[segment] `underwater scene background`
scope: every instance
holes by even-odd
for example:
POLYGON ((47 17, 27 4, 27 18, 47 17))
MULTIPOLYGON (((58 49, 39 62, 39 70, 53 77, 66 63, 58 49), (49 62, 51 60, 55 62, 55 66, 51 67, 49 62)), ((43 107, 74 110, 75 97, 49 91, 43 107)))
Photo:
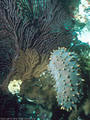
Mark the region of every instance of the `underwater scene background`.
POLYGON ((0 0, 0 120, 14 120, 12 119, 19 120, 90 120, 90 36, 90 0, 0 0))

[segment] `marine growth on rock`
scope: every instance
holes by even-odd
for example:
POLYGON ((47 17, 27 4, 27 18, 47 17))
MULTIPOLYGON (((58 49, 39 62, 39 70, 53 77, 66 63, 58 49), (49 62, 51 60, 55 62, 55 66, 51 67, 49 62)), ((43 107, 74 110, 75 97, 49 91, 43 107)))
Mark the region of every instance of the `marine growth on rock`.
POLYGON ((55 87, 57 94, 57 101, 58 103, 61 107, 61 109, 64 109, 68 111, 76 108, 77 105, 83 97, 83 92, 82 81, 83 81, 85 80, 80 77, 80 65, 78 63, 78 56, 73 52, 68 52, 65 47, 64 49, 62 46, 62 48, 58 48, 58 49, 53 51, 51 54, 49 63, 48 68, 51 74, 55 80, 55 82, 56 82, 54 87, 55 87))

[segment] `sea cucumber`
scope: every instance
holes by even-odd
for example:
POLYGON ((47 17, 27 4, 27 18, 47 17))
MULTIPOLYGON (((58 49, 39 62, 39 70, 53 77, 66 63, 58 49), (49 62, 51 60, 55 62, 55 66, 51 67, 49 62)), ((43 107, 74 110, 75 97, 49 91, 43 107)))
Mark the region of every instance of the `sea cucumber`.
POLYGON ((78 56, 73 52, 69 52, 65 49, 67 48, 61 47, 63 48, 58 48, 58 49, 53 51, 51 54, 49 63, 48 68, 48 69, 55 80, 55 82, 56 82, 54 86, 56 90, 57 94, 57 101, 58 103, 61 107, 61 109, 64 109, 68 111, 73 109, 73 108, 75 109, 77 105, 83 97, 83 92, 82 81, 83 81, 85 80, 81 78, 80 74, 79 70, 80 72, 80 65, 78 63, 78 56))

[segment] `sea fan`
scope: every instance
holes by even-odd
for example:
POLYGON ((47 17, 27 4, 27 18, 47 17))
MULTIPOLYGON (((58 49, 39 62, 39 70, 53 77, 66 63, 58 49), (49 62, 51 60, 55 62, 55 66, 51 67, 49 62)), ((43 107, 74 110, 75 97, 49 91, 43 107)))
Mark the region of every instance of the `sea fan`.
POLYGON ((57 50, 53 51, 53 52, 50 57, 50 61, 48 67, 49 70, 51 74, 55 80, 56 82, 55 87, 57 94, 57 100, 59 105, 61 105, 61 109, 72 110, 72 108, 76 109, 76 104, 79 103, 82 98, 83 94, 82 83, 83 79, 80 77, 79 70, 80 70, 79 68, 78 59, 77 55, 73 52, 69 52, 64 48, 60 48, 57 50))
MULTIPOLYGON (((15 64, 14 64, 19 57, 20 56, 20 52, 21 50, 25 53, 27 49, 35 49, 38 53, 39 54, 45 54, 49 55, 51 51, 59 46, 66 46, 67 44, 67 47, 71 45, 70 44, 72 40, 72 34, 68 31, 65 28, 65 23, 72 23, 71 20, 68 15, 61 6, 61 4, 58 5, 57 2, 55 2, 51 0, 47 3, 47 8, 46 6, 45 14, 40 17, 37 19, 34 18, 32 22, 31 23, 30 19, 24 19, 23 20, 22 15, 19 11, 18 4, 17 6, 16 0, 1 0, 0 3, 0 39, 2 42, 2 44, 6 43, 7 41, 10 45, 11 43, 13 44, 9 47, 14 51, 14 55, 12 59, 13 59, 11 65, 12 63, 12 68, 11 68, 6 80, 5 79, 2 86, 5 88, 6 88, 11 78, 10 78, 15 72, 15 64), (57 28, 57 25, 59 23, 58 31, 53 28, 57 28), (51 6, 51 10, 49 9, 51 6), (65 19, 66 17, 66 21, 65 19)), ((46 63, 43 61, 45 60, 40 58, 41 60, 40 64, 41 64, 41 62, 45 63, 45 66, 43 63, 42 66, 38 65, 39 69, 43 69, 43 64, 45 67, 46 63)), ((42 71, 39 73, 38 72, 38 67, 36 71, 33 72, 36 76, 36 74, 35 72, 37 72, 39 75, 42 71)), ((32 6, 32 4, 28 4, 30 5, 31 8, 32 6)), ((27 66, 26 69, 28 68, 27 66)), ((0 47, 2 47, 1 45, 0 47)))
MULTIPOLYGON (((21 0, 16 0, 20 3, 17 4, 20 4, 21 11, 22 13, 22 10, 27 11, 29 11, 26 13, 29 13, 33 15, 34 16, 31 21, 29 16, 30 23, 29 26, 25 27, 25 30, 24 28, 22 34, 22 38, 20 42, 19 41, 21 48, 25 50, 27 48, 33 48, 37 49, 38 52, 43 53, 50 53, 50 51, 58 47, 58 46, 62 46, 69 45, 66 47, 70 46, 70 42, 72 41, 72 35, 69 30, 72 26, 72 22, 70 17, 65 11, 60 3, 58 4, 57 0, 56 1, 50 0, 33 0, 29 1, 27 0, 25 1, 20 2, 21 0), (37 18, 35 18, 38 10, 37 9, 39 8, 44 10, 42 10, 38 12, 39 17, 37 18), (44 13, 42 14, 41 15, 41 11, 44 13), (68 30, 65 28, 68 27, 68 30), (23 6, 22 3, 22 2, 23 2, 23 6), (23 7, 26 6, 28 7, 23 7), (32 9, 32 13, 31 11, 32 9)), ((22 33, 19 31, 18 31, 18 32, 22 33)), ((22 25, 21 27, 23 28, 22 25)), ((24 15, 26 15, 25 13, 24 15)), ((20 36, 19 38, 21 38, 20 36)))
MULTIPOLYGON (((24 19, 23 20, 22 15, 19 11, 18 5, 16 4, 16 0, 1 0, 0 3, 0 38, 5 38, 9 37, 12 41, 14 41, 15 50, 18 51, 15 53, 19 53, 19 49, 23 49, 24 50, 28 48, 33 48, 37 49, 40 53, 50 53, 51 50, 56 48, 59 46, 63 46, 68 45, 69 47, 72 40, 72 34, 68 31, 67 31, 65 27, 68 23, 69 26, 72 25, 72 22, 68 14, 64 11, 63 6, 62 8, 60 3, 58 6, 57 2, 51 2, 51 0, 48 1, 47 4, 46 10, 45 10, 43 15, 37 19, 32 19, 32 21, 29 20, 31 19, 24 19), (51 9, 51 10, 49 9, 50 7, 51 9)), ((29 3, 28 2, 28 6, 31 8, 33 5, 29 3)))
POLYGON ((30 19, 32 22, 32 19, 37 19, 41 16, 42 16, 46 8, 46 7, 48 0, 16 0, 16 2, 19 8, 19 12, 21 13, 23 18, 25 17, 26 19, 30 19))
POLYGON ((14 73, 13 77, 16 76, 14 79, 21 79, 23 81, 30 80, 32 78, 39 78, 41 73, 45 71, 47 69, 48 59, 48 55, 44 54, 39 55, 37 51, 34 49, 26 49, 26 50, 25 52, 21 51, 20 50, 20 54, 16 61, 14 62, 15 70, 15 75, 14 73))

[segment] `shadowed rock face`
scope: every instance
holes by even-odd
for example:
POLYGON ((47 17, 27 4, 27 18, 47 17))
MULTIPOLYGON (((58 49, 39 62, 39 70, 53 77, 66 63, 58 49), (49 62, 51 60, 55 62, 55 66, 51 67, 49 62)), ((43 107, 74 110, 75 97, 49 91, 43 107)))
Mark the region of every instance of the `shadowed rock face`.
POLYGON ((57 50, 53 51, 53 52, 50 57, 50 61, 48 66, 48 70, 49 69, 51 74, 55 80, 56 82, 55 87, 57 94, 57 100, 59 105, 61 105, 61 109, 64 109, 68 111, 68 110, 72 110, 72 108, 76 108, 76 104, 79 103, 82 98, 83 94, 82 87, 82 80, 84 79, 81 79, 79 71, 80 70, 79 68, 78 59, 77 55, 73 52, 69 52, 64 48, 60 48, 57 50))

